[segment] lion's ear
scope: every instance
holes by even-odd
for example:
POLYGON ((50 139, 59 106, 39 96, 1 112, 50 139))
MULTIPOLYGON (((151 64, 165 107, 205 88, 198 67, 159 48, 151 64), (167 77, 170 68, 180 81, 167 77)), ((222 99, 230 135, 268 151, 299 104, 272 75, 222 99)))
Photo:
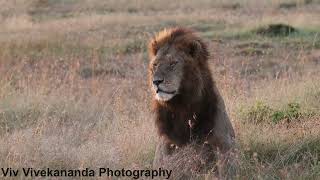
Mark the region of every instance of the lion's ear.
POLYGON ((199 57, 199 55, 200 55, 203 48, 201 43, 199 41, 195 40, 193 41, 189 44, 189 46, 188 53, 194 58, 199 57))
POLYGON ((203 60, 207 60, 209 55, 206 44, 201 41, 197 40, 195 40, 191 42, 188 47, 189 47, 188 52, 190 55, 191 56, 196 59, 203 60))
POLYGON ((157 53, 158 49, 158 45, 156 40, 154 39, 152 39, 149 43, 149 51, 150 55, 151 55, 155 56, 157 53))

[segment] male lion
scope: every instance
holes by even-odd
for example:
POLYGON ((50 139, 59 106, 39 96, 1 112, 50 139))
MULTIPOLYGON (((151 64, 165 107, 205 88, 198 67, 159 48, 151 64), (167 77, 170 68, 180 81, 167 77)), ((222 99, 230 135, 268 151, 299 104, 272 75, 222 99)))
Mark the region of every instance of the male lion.
POLYGON ((209 55, 206 44, 190 30, 185 28, 174 28, 170 29, 166 29, 158 33, 149 43, 149 51, 150 59, 149 74, 150 86, 154 95, 153 103, 154 105, 153 109, 156 116, 155 120, 161 140, 157 146, 154 162, 154 166, 159 166, 165 157, 169 155, 178 147, 183 147, 192 143, 200 145, 206 144, 213 151, 227 152, 234 145, 234 131, 226 112, 224 102, 216 87, 208 66, 208 59, 209 55))

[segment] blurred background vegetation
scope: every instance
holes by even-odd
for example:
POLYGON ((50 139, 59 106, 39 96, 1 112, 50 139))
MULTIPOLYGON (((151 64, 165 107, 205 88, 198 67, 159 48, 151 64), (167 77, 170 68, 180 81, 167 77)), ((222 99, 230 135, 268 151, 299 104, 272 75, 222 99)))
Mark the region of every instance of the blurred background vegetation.
MULTIPOLYGON (((151 98, 147 83, 148 58, 146 45, 150 37, 163 28, 182 26, 194 29, 208 43, 211 55, 210 66, 219 89, 223 95, 237 135, 237 149, 235 157, 235 179, 317 179, 320 175, 320 18, 320 0, 269 0, 265 1, 251 0, 179 0, 175 1, 163 0, 131 0, 0 0, 0 163, 0 167, 68 168, 102 167, 119 168, 151 168, 157 136, 149 106, 151 98)), ((211 170, 203 174, 192 174, 199 179, 210 179, 215 175, 211 170)), ((218 177, 223 178, 228 174, 220 173, 218 177)))

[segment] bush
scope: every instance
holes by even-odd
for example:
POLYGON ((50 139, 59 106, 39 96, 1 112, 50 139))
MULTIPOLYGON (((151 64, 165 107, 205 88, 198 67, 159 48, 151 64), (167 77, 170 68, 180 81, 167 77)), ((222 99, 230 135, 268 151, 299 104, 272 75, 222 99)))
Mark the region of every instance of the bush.
POLYGON ((250 107, 246 110, 242 110, 241 113, 242 117, 246 122, 250 122, 255 124, 260 123, 266 122, 267 123, 278 123, 284 120, 287 120, 287 122, 292 122, 290 121, 296 120, 308 114, 302 112, 300 104, 298 103, 292 102, 294 103, 288 103, 284 108, 280 109, 276 109, 272 108, 264 103, 260 101, 258 101, 255 105, 250 107))
POLYGON ((242 110, 241 112, 241 116, 248 122, 254 123, 254 124, 268 121, 273 111, 269 106, 264 103, 260 101, 258 101, 255 105, 250 107, 246 110, 242 110))
POLYGON ((283 24, 270 24, 270 25, 262 27, 260 27, 253 31, 254 33, 265 36, 269 36, 273 37, 274 36, 287 36, 293 33, 295 33, 299 31, 295 28, 289 25, 283 24))

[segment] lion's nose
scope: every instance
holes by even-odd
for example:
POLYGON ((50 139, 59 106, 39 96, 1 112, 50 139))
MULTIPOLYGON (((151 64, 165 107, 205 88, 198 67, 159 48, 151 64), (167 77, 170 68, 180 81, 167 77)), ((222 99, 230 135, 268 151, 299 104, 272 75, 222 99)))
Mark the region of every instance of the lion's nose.
POLYGON ((153 84, 157 86, 161 84, 164 80, 162 79, 154 79, 153 82, 153 84))

